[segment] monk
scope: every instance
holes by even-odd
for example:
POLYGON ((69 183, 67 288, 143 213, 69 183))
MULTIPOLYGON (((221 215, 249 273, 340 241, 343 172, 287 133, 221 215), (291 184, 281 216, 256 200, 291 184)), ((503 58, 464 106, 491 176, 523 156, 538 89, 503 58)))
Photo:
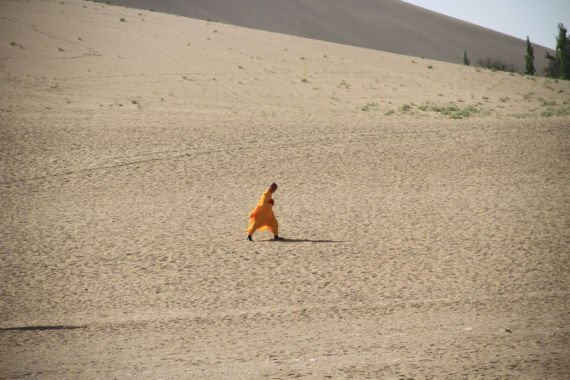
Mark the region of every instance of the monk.
POLYGON ((278 236, 278 224, 273 211, 274 200, 272 198, 272 194, 276 191, 278 187, 276 183, 272 183, 268 189, 264 192, 255 208, 249 216, 250 218, 250 223, 246 231, 248 235, 247 239, 251 242, 253 233, 257 230, 261 231, 270 230, 274 235, 274 240, 284 240, 278 236))

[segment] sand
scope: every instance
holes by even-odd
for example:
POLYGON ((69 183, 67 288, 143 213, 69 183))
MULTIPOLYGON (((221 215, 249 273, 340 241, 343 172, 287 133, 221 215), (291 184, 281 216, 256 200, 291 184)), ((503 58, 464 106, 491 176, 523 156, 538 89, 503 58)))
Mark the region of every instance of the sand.
POLYGON ((0 197, 1 217, 0 378, 154 378, 159 379, 206 378, 565 378, 570 371, 569 248, 569 82, 497 72, 180 17, 89 2, 69 1, 0 1, 0 197), (283 242, 273 242, 269 232, 255 234, 253 243, 246 241, 247 216, 269 183, 279 183, 274 199, 283 242))

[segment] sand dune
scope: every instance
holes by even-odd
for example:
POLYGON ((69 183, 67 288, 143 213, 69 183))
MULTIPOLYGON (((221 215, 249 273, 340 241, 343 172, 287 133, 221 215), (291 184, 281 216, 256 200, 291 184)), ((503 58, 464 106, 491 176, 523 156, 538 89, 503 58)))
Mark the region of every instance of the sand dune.
POLYGON ((2 286, 0 301, 0 377, 63 378, 507 378, 564 378, 570 369, 569 296, 569 83, 499 72, 170 15, 74 0, 63 1, 0 1, 0 242, 2 286), (284 242, 272 242, 270 233, 257 233, 252 244, 245 240, 246 217, 271 181, 279 183, 275 208, 284 242))
MULTIPOLYGON (((480 59, 492 58, 513 65, 520 71, 524 70, 525 41, 488 29, 456 19, 398 0, 361 0, 357 1, 323 0, 238 0, 117 0, 112 3, 143 9, 149 9, 196 18, 216 21, 258 29, 367 48, 461 64, 465 50, 474 65, 480 59)), ((548 50, 553 55, 553 50, 534 44, 537 75, 542 75, 546 63, 545 54, 548 50)), ((556 32, 556 25, 552 25, 553 36, 556 32)))

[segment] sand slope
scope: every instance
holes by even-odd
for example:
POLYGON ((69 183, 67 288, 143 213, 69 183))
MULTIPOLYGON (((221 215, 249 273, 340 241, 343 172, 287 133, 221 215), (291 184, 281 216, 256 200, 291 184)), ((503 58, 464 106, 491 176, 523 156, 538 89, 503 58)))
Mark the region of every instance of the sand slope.
MULTIPOLYGON (((468 53, 473 65, 480 59, 494 58, 513 65, 520 71, 524 71, 525 41, 520 39, 456 19, 398 0, 363 0, 353 1, 331 0, 240 0, 117 0, 112 3, 147 10, 151 9, 205 20, 209 19, 230 24, 356 46, 462 64, 464 50, 468 53)), ((537 73, 541 76, 546 65, 545 53, 553 50, 534 44, 537 73)), ((557 30, 556 25, 552 25, 553 40, 557 30)))
POLYGON ((569 83, 483 70, 192 19, 80 1, 4 1, 0 3, 0 197, 1 217, 0 377, 67 378, 425 378, 563 378, 569 372, 569 216, 569 83), (272 242, 268 233, 255 234, 253 244, 244 239, 247 217, 264 188, 272 181, 279 182, 275 210, 285 242, 272 242))

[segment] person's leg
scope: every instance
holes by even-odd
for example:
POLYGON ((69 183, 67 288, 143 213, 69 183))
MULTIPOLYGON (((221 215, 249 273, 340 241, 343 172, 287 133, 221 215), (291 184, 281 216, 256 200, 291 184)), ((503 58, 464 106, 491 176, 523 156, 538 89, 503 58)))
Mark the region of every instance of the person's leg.
POLYGON ((254 219, 250 219, 250 224, 248 228, 246 230, 247 235, 248 233, 248 238, 246 238, 250 241, 254 241, 252 239, 252 236, 256 230, 260 227, 261 223, 259 220, 254 219))
POLYGON ((280 237, 279 236, 278 227, 278 223, 276 219, 274 219, 271 226, 271 231, 273 232, 274 236, 274 240, 284 240, 280 237))

